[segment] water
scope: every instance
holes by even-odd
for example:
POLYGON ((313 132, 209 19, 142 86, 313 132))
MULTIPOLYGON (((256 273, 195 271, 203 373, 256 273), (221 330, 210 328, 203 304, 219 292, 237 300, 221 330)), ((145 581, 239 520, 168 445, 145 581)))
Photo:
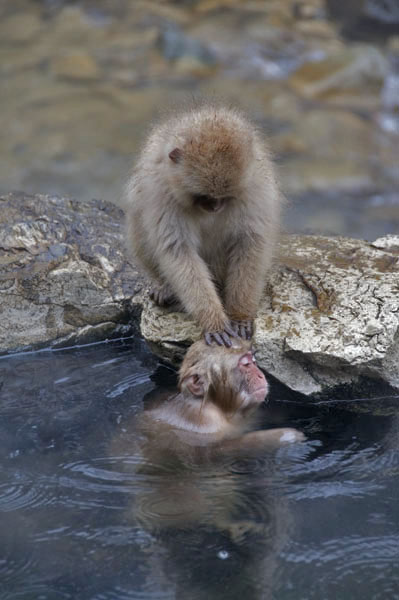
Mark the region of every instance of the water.
POLYGON ((135 445, 135 419, 142 410, 144 396, 174 383, 174 374, 158 362, 141 341, 126 340, 74 349, 9 356, 0 359, 0 600, 110 599, 256 599, 301 600, 358 599, 389 600, 399 598, 399 507, 398 398, 331 400, 316 404, 289 397, 272 384, 271 400, 262 413, 265 426, 293 426, 306 432, 308 442, 269 455, 180 473, 168 471, 151 474, 142 469, 142 458, 135 445))
POLYGON ((185 106, 191 97, 220 98, 242 108, 268 137, 278 166, 282 190, 292 203, 292 210, 286 212, 285 225, 288 231, 348 235, 371 240, 399 230, 398 167, 397 154, 399 130, 397 108, 398 73, 392 58, 396 51, 398 27, 394 0, 293 2, 186 1, 166 0, 159 2, 92 0, 0 1, 0 84, 1 88, 0 167, 0 193, 16 190, 72 196, 80 200, 95 198, 120 203, 128 174, 151 124, 170 108, 185 106), (341 37, 341 31, 361 34, 361 43, 341 37), (379 199, 378 208, 369 202, 376 195, 379 199), (364 23, 363 12, 373 19, 364 23), (391 15, 391 28, 385 14, 391 15))

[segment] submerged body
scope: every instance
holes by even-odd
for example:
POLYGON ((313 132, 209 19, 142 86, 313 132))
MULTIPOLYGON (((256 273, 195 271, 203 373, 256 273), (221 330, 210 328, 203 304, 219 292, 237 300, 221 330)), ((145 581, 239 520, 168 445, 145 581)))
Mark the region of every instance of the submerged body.
POLYGON ((295 429, 281 428, 266 430, 257 429, 257 410, 264 401, 268 391, 268 385, 264 375, 257 366, 248 341, 233 340, 231 348, 208 347, 201 341, 194 343, 187 353, 179 373, 179 391, 154 400, 147 404, 140 420, 140 430, 144 437, 143 453, 152 465, 167 459, 193 465, 216 460, 221 457, 257 454, 287 444, 304 440, 304 435, 295 429))
POLYGON ((135 256, 156 284, 154 299, 163 305, 176 300, 197 320, 204 333, 206 341, 229 345, 233 336, 251 337, 252 327, 274 251, 279 222, 281 199, 267 147, 256 130, 243 116, 231 109, 209 106, 175 117, 153 130, 146 143, 127 188, 126 208, 129 242, 135 256))
POLYGON ((114 440, 112 451, 113 456, 127 456, 125 468, 141 474, 141 491, 136 497, 134 515, 142 525, 152 531, 168 528, 182 529, 194 525, 209 525, 233 537, 258 527, 254 524, 236 521, 235 512, 244 500, 239 481, 231 469, 237 458, 261 456, 284 445, 302 441, 306 438, 300 431, 290 428, 260 429, 257 415, 259 406, 263 403, 268 391, 266 379, 256 364, 248 341, 233 340, 230 348, 206 345, 204 341, 198 341, 189 349, 180 369, 178 390, 165 391, 145 400, 145 409, 124 435, 114 440))
POLYGON ((268 491, 273 477, 274 462, 270 455, 256 462, 256 470, 238 467, 237 458, 258 457, 282 445, 306 439, 301 432, 290 428, 259 430, 256 418, 257 409, 263 403, 268 391, 266 379, 255 363, 248 341, 233 339, 231 347, 209 346, 203 341, 198 341, 190 347, 180 369, 178 390, 164 391, 145 401, 145 408, 136 421, 132 430, 125 423, 123 435, 114 440, 112 454, 123 459, 123 468, 140 475, 134 486, 134 500, 127 510, 126 519, 150 534, 161 559, 156 563, 157 574, 163 570, 167 579, 173 577, 176 598, 196 598, 205 600, 228 597, 239 600, 245 595, 254 600, 272 598, 267 591, 272 589, 276 560, 284 544, 291 521, 284 498, 268 491), (217 582, 209 583, 209 573, 217 573, 217 582))

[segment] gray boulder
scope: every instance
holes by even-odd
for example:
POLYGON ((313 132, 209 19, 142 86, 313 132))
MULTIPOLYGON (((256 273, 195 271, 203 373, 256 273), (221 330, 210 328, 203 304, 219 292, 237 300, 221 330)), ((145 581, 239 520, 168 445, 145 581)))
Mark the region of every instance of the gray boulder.
MULTIPOLYGON (((261 367, 292 389, 307 395, 320 394, 342 384, 355 384, 367 377, 385 382, 399 389, 399 236, 389 236, 376 240, 373 244, 354 239, 311 236, 287 236, 281 242, 279 263, 273 272, 256 320, 255 346, 258 350, 258 361, 261 367)), ((147 302, 142 313, 141 326, 143 336, 172 361, 182 355, 182 345, 195 339, 200 333, 188 316, 180 313, 168 313, 147 302)))
POLYGON ((71 199, 45 195, 29 195, 22 193, 11 193, 0 197, 0 352, 47 346, 57 346, 87 342, 128 333, 131 329, 130 323, 134 310, 129 299, 139 293, 143 282, 134 267, 126 261, 123 240, 123 212, 114 205, 99 201, 79 202, 71 199))
MULTIPOLYGON (((67 198, 15 193, 0 197, 0 352, 47 346, 57 347, 137 333, 139 321, 141 333, 157 354, 176 365, 188 347, 201 333, 187 314, 158 308, 147 298, 145 280, 127 256, 123 238, 123 212, 114 205, 99 201, 79 202, 67 198)), ((399 236, 387 236, 370 243, 355 239, 311 236, 287 236, 281 240, 279 258, 271 275, 256 321, 255 343, 260 366, 290 388, 307 395, 319 395, 343 384, 354 385, 368 378, 399 389, 399 236)))

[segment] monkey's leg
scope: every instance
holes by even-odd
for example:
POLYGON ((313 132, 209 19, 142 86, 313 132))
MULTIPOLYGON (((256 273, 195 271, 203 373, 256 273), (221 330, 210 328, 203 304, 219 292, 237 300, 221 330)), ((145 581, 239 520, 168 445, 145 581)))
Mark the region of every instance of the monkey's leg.
POLYGON ((178 250, 174 246, 174 254, 170 255, 166 252, 159 256, 159 263, 160 271, 164 280, 168 281, 186 311, 194 317, 201 327, 207 344, 215 342, 219 345, 231 346, 231 337, 237 337, 235 331, 231 328, 207 266, 202 259, 190 245, 186 244, 178 250))
POLYGON ((152 284, 150 290, 150 298, 158 305, 162 307, 168 307, 178 303, 180 304, 176 296, 168 284, 160 285, 156 284, 152 284))

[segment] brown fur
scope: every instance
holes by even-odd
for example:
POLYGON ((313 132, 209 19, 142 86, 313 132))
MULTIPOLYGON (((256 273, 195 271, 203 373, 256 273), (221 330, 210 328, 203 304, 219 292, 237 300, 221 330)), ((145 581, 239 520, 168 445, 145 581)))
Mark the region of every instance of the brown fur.
POLYGON ((305 439, 303 434, 293 429, 286 428, 248 432, 256 425, 256 413, 267 392, 267 387, 260 397, 253 392, 258 385, 254 372, 263 377, 255 364, 251 364, 249 376, 239 365, 239 360, 250 352, 250 343, 242 340, 234 340, 231 348, 206 345, 204 341, 198 341, 190 347, 179 371, 179 391, 166 398, 156 399, 147 406, 141 421, 143 429, 152 441, 158 439, 154 452, 169 452, 184 456, 190 446, 199 461, 206 447, 206 458, 218 455, 255 452, 305 439), (193 381, 201 381, 201 391, 197 394, 193 395, 191 385, 193 381))
POLYGON ((272 485, 276 460, 259 460, 253 470, 245 461, 243 470, 237 463, 237 457, 259 456, 284 444, 303 440, 304 436, 299 431, 286 429, 255 430, 256 406, 253 413, 243 412, 239 392, 240 383, 233 374, 242 355, 247 353, 250 344, 234 339, 232 348, 208 346, 202 341, 195 343, 189 350, 180 370, 180 392, 157 392, 155 397, 144 399, 145 409, 136 419, 124 420, 112 443, 110 450, 114 466, 129 473, 122 483, 130 488, 130 498, 125 515, 126 522, 150 532, 149 540, 155 549, 157 576, 160 581, 163 576, 158 557, 162 559, 168 583, 178 577, 174 590, 176 599, 209 599, 227 596, 223 591, 228 588, 230 598, 246 597, 259 600, 272 597, 272 578, 275 562, 287 538, 287 528, 292 522, 283 498, 272 485), (186 378, 198 374, 210 378, 204 397, 190 395, 186 378), (216 552, 221 542, 228 550, 227 572, 217 564, 214 572, 211 562, 218 560, 216 552), (201 577, 191 577, 184 557, 193 549, 201 577), (204 585, 204 567, 211 573, 221 573, 221 584, 204 585), (262 574, 262 581, 256 576, 256 588, 250 585, 254 572, 262 574), (239 556, 238 569, 233 561, 239 556), (200 557, 207 553, 205 564, 200 557))
POLYGON ((242 115, 231 109, 209 106, 205 106, 175 117, 153 130, 146 143, 127 187, 126 203, 128 240, 136 258, 160 287, 168 285, 182 305, 199 323, 204 332, 220 332, 229 327, 229 322, 252 320, 256 314, 276 242, 281 201, 267 147, 256 130, 242 115))

